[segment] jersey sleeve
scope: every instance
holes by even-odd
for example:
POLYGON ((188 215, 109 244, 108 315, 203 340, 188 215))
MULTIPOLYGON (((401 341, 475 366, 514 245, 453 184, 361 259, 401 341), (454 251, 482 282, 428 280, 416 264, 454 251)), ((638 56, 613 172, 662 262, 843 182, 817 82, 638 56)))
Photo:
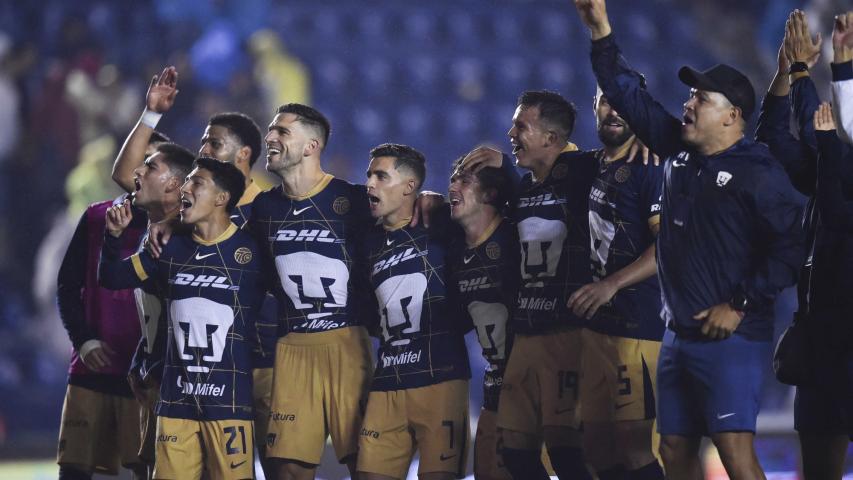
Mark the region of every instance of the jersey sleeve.
POLYGON ((801 226, 802 203, 781 168, 773 168, 760 173, 755 190, 755 205, 760 234, 764 241, 763 255, 755 262, 751 273, 741 283, 737 288, 757 307, 762 307, 774 301, 775 297, 781 290, 794 284, 805 256, 804 245, 804 233, 801 226))
POLYGON ((642 75, 630 67, 620 51, 612 34, 606 37, 593 41, 591 53, 592 66, 597 81, 608 101, 620 114, 641 140, 655 153, 661 157, 665 158, 685 149, 681 141, 681 121, 668 113, 642 86, 642 75))
POLYGON ((648 165, 644 167, 644 174, 642 177, 642 183, 639 187, 640 197, 640 205, 647 220, 650 220, 661 215, 661 208, 663 188, 663 166, 648 165))
POLYGON ((831 63, 832 73, 832 91, 834 103, 834 112, 838 129, 838 136, 846 143, 853 145, 853 60, 839 64, 831 63))
MULTIPOLYGON (((125 259, 119 259, 119 253, 122 239, 114 237, 105 231, 99 266, 98 276, 100 285, 107 289, 116 290, 139 287, 146 281, 156 275, 157 269, 157 262, 145 249, 125 259)), ((168 245, 161 254, 165 255, 168 249, 168 245)))
POLYGON ((60 318, 67 332, 75 350, 79 351, 80 347, 87 341, 93 339, 95 335, 88 326, 85 320, 85 311, 83 302, 82 291, 85 285, 86 268, 88 255, 87 248, 87 212, 84 212, 79 221, 60 267, 57 280, 57 301, 60 318))

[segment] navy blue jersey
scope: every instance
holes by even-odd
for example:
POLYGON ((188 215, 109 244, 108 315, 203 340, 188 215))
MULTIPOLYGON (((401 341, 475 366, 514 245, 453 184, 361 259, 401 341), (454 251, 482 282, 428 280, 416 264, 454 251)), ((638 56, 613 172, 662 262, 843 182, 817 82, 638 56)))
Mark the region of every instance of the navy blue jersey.
POLYGON ((156 409, 157 415, 195 420, 252 419, 252 354, 256 337, 254 326, 255 313, 265 292, 262 280, 256 243, 248 233, 240 231, 233 223, 217 240, 208 243, 192 235, 175 235, 163 249, 159 259, 154 260, 146 250, 121 261, 115 248, 118 240, 107 233, 99 271, 101 282, 109 288, 126 288, 138 286, 151 277, 164 291, 168 318, 168 344, 159 400, 156 409))
POLYGON ((681 120, 671 115, 642 88, 641 76, 627 65, 613 38, 609 35, 592 43, 593 70, 605 96, 642 141, 665 160, 661 225, 656 246, 658 273, 662 287, 665 319, 681 334, 700 337, 701 321, 692 318, 698 313, 715 305, 727 303, 736 295, 744 295, 750 304, 736 332, 752 339, 763 340, 772 338, 775 296, 784 288, 793 285, 805 254, 800 223, 802 203, 782 168, 764 145, 743 139, 721 152, 708 156, 702 155, 681 140, 681 120))
POLYGON ((453 298, 453 307, 475 328, 484 357, 488 363, 484 377, 484 408, 496 412, 505 368, 512 344, 512 331, 508 322, 516 301, 520 255, 518 236, 515 225, 505 219, 498 218, 496 223, 489 228, 475 246, 469 248, 462 239, 455 244, 451 254, 452 286, 455 290, 453 298))
MULTIPOLYGON (((598 157, 600 166, 589 196, 589 220, 593 276, 596 281, 604 278, 630 265, 656 241, 650 229, 650 222, 657 223, 659 219, 664 169, 660 166, 627 163, 626 158, 604 163, 602 151, 588 152, 598 157)), ((660 317, 661 303, 658 279, 656 275, 618 291, 609 303, 600 307, 595 318, 589 323, 588 328, 604 334, 632 338, 661 341, 665 325, 660 317)))
MULTIPOLYGON (((278 312, 278 303, 275 297, 270 294, 265 297, 262 307, 258 310, 255 323, 257 335, 257 349, 255 353, 255 368, 272 368, 274 363, 276 346, 279 335, 278 312)), ((243 228, 247 225, 252 213, 253 201, 262 192, 256 182, 252 182, 246 189, 230 218, 238 227, 243 228)))
POLYGON ((588 212, 588 196, 598 165, 595 159, 582 152, 568 151, 559 156, 547 177, 540 182, 534 182, 530 172, 522 178, 517 199, 512 206, 513 219, 517 226, 521 248, 521 282, 519 288, 517 307, 513 316, 515 333, 539 334, 565 327, 580 327, 585 322, 573 314, 566 304, 569 297, 580 287, 593 281, 589 267, 590 251, 588 212))
MULTIPOLYGON (((149 277, 138 287, 134 289, 134 297, 142 334, 131 364, 130 370, 136 373, 143 379, 151 379, 161 383, 166 353, 168 322, 165 305, 165 290, 158 285, 155 279, 149 277)), ((140 240, 138 251, 142 253, 148 238, 147 231, 140 240)))
POLYGON ((371 287, 375 293, 381 333, 377 367, 374 374, 372 391, 384 391, 416 388, 456 379, 470 379, 470 368, 463 336, 467 329, 464 323, 454 315, 449 305, 447 281, 449 277, 446 264, 450 239, 450 225, 443 229, 438 219, 430 229, 407 226, 390 232, 376 225, 365 234, 364 243, 371 287))
POLYGON ((356 233, 372 223, 365 188, 327 175, 322 182, 304 197, 297 198, 286 195, 281 186, 259 194, 254 203, 249 227, 264 249, 265 257, 274 265, 279 287, 275 289, 287 332, 309 333, 326 331, 360 324, 356 306, 348 300, 354 296, 353 268, 359 268, 354 255, 354 241, 356 233))

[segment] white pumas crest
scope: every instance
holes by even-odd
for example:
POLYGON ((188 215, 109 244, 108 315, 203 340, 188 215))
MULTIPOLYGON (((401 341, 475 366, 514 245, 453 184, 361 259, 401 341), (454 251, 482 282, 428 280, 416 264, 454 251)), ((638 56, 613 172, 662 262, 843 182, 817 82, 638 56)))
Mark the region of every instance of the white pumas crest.
POLYGON ((728 172, 724 171, 719 171, 718 174, 716 181, 717 186, 721 187, 726 185, 732 178, 732 174, 728 172))

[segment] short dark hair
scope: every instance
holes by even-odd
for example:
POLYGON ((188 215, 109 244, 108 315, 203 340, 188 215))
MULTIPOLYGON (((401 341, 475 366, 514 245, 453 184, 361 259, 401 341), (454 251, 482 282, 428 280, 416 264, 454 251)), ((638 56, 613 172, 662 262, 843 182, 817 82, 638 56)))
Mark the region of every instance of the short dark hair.
POLYGON ((230 197, 226 209, 229 213, 234 209, 245 191, 245 178, 242 172, 233 164, 219 161, 211 157, 203 157, 196 158, 193 167, 211 171, 213 180, 217 187, 229 193, 230 197))
POLYGON ((171 139, 165 134, 159 131, 155 130, 152 133, 148 143, 150 144, 154 144, 167 142, 171 142, 171 139))
POLYGON ((371 149, 370 154, 370 159, 386 156, 395 158, 394 167, 399 170, 400 166, 413 172, 418 183, 417 190, 423 185, 426 176, 425 161, 425 157, 422 153, 410 146, 392 143, 385 143, 371 149))
POLYGON ((331 126, 329 120, 319 111, 307 105, 296 103, 290 103, 279 106, 276 114, 288 113, 296 115, 300 122, 319 130, 323 143, 321 147, 325 147, 328 143, 328 141, 331 131, 331 126))
POLYGON ((540 118, 556 131, 562 140, 568 141, 573 132, 576 116, 576 109, 573 103, 566 100, 563 96, 556 92, 547 90, 539 90, 537 91, 526 91, 521 94, 518 99, 518 106, 525 108, 538 107, 540 118))
POLYGON ((262 135, 260 129, 255 121, 247 115, 239 112, 226 112, 213 115, 209 120, 208 125, 215 126, 222 126, 226 128, 236 136, 243 145, 249 147, 251 151, 249 160, 250 168, 254 165, 261 153, 262 135))
MULTIPOLYGON (((479 182, 481 190, 485 192, 494 190, 494 195, 489 199, 488 204, 494 206, 497 210, 502 210, 508 203, 512 194, 512 181, 508 173, 500 167, 484 167, 474 174, 479 182)), ((461 156, 453 162, 451 180, 458 171, 461 164, 466 156, 461 156)))
POLYGON ((156 151, 162 153, 165 162, 173 175, 179 177, 182 181, 189 174, 193 167, 195 156, 191 151, 184 147, 171 142, 157 144, 156 151))

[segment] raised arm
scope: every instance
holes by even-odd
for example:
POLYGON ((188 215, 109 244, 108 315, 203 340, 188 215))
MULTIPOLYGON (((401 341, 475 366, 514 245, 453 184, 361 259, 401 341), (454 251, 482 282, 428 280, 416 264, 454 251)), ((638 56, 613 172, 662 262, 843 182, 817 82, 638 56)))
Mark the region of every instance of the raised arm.
POLYGON ((832 66, 832 89, 835 119, 837 126, 838 137, 848 144, 853 145, 853 11, 842 14, 836 15, 832 39, 834 55, 832 66))
POLYGON ((148 145, 155 128, 162 114, 170 109, 178 92, 177 87, 178 74, 174 67, 166 67, 160 75, 155 75, 150 82, 146 97, 146 108, 139 120, 125 141, 113 164, 112 179, 125 191, 130 192, 134 191, 133 171, 143 163, 148 145))
POLYGON ((85 211, 81 217, 61 264, 57 280, 57 301, 60 318, 76 351, 80 352, 84 343, 97 337, 88 326, 85 320, 85 312, 82 295, 85 282, 87 255, 87 215, 85 211))
MULTIPOLYGON (((790 130, 791 104, 789 97, 791 90, 788 75, 790 65, 785 48, 785 41, 779 48, 777 63, 777 71, 761 105, 756 134, 756 140, 767 144, 771 152, 782 164, 792 183, 798 191, 806 195, 814 195, 816 176, 816 153, 809 143, 802 142, 793 135, 790 130)), ((817 98, 811 96, 808 89, 800 88, 795 97, 801 111, 809 109, 803 103, 811 104, 817 98)), ((797 82, 812 82, 807 78, 797 82)), ((814 91, 812 83, 810 91, 814 91)))
POLYGON ((583 22, 590 29, 592 40, 592 50, 591 57, 593 70, 599 85, 607 99, 626 121, 639 138, 654 152, 660 156, 666 158, 684 149, 681 139, 681 121, 668 113, 643 87, 644 82, 641 74, 632 69, 622 55, 613 37, 604 0, 575 0, 575 5, 583 22))
POLYGON ((853 233, 853 201, 844 194, 843 184, 845 180, 850 181, 850 173, 841 168, 842 162, 849 162, 853 159, 850 154, 851 148, 840 141, 837 135, 830 104, 823 103, 813 117, 817 136, 819 151, 819 188, 817 194, 817 206, 821 215, 822 225, 830 229, 853 233))

